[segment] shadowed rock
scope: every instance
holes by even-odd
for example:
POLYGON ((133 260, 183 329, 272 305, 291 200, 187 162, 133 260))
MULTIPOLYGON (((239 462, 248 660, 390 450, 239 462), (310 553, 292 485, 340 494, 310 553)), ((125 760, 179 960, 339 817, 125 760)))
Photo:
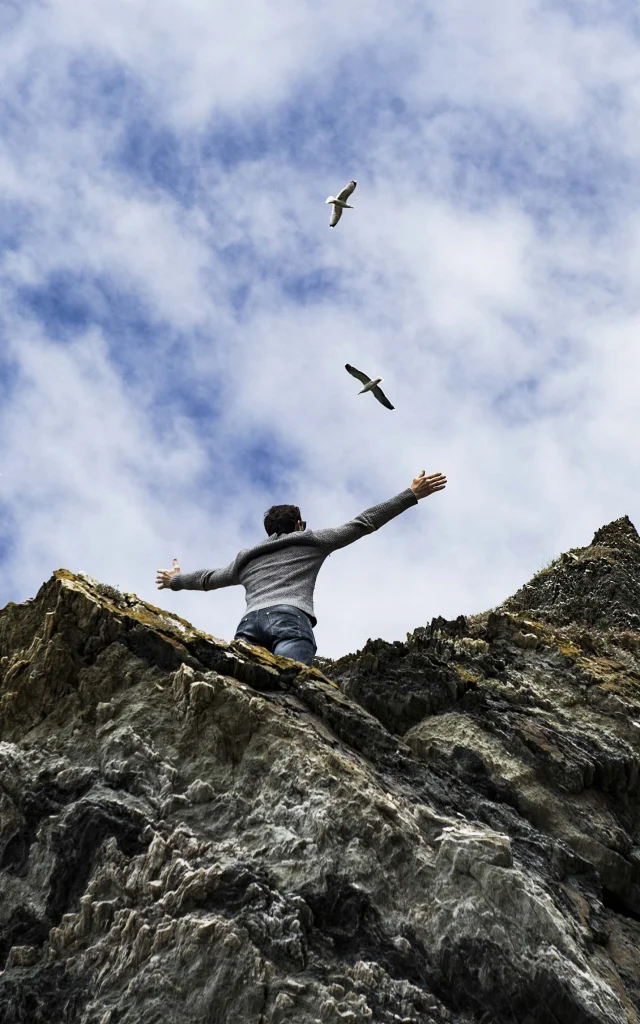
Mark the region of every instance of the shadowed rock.
POLYGON ((355 655, 311 669, 242 643, 226 644, 155 607, 83 576, 60 571, 29 601, 0 612, 0 905, 0 1019, 5 1024, 51 1020, 80 1024, 341 1022, 444 1024, 640 1024, 640 635, 633 621, 640 542, 628 519, 598 530, 591 547, 556 566, 494 613, 419 628, 403 643, 370 642, 355 655), (603 602, 600 591, 607 580, 618 589, 603 602))

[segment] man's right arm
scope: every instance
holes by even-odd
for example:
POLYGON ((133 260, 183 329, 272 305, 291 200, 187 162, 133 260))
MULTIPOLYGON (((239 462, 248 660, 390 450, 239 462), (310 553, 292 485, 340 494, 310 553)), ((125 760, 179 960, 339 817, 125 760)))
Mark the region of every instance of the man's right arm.
POLYGON ((200 570, 190 573, 177 573, 172 576, 170 582, 170 590, 202 590, 207 591, 239 584, 235 561, 225 568, 200 570))

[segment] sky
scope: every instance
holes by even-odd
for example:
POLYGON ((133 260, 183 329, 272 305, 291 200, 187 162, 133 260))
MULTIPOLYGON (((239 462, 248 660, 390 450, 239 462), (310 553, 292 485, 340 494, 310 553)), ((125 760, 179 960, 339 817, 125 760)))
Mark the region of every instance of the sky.
POLYGON ((217 637, 231 639, 245 606, 242 587, 207 593, 156 591, 154 574, 177 557, 184 571, 222 566, 263 538, 262 515, 274 503, 297 503, 310 528, 337 525, 407 487, 419 470, 446 472, 449 485, 379 531, 327 559, 316 584, 317 653, 333 658, 362 647, 370 636, 396 640, 438 615, 472 614, 497 605, 563 549, 588 544, 596 528, 626 513, 640 528, 640 14, 628 0, 383 2, 376 0, 234 0, 110 0, 4 0, 0 14, 0 602, 27 600, 60 567, 83 572, 177 613, 217 637), (344 371, 345 362, 382 377, 395 411, 385 410, 344 371), (354 178, 353 206, 332 231, 324 200, 354 178))

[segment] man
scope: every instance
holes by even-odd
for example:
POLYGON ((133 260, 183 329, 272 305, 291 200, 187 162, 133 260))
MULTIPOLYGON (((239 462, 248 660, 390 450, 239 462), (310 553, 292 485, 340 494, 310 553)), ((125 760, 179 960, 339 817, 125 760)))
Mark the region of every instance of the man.
POLYGON ((211 590, 239 584, 245 586, 247 610, 238 627, 235 637, 263 647, 277 655, 288 657, 310 665, 315 655, 313 592, 319 570, 328 555, 376 530, 420 500, 446 487, 446 477, 437 472, 426 477, 423 469, 408 488, 389 500, 368 509, 343 526, 323 530, 307 531, 298 507, 290 505, 272 506, 264 516, 264 525, 269 538, 251 548, 241 551, 230 565, 224 568, 182 574, 176 558, 172 570, 157 570, 158 589, 211 590))

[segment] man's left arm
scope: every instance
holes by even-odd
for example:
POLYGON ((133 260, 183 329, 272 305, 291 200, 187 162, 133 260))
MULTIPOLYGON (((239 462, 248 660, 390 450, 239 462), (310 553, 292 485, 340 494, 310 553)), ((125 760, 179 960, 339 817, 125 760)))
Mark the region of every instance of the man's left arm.
POLYGON ((338 527, 313 531, 314 536, 321 546, 329 553, 344 547, 375 531, 418 502, 410 487, 387 501, 377 504, 362 512, 352 520, 338 527))
POLYGON ((375 531, 412 506, 417 504, 419 500, 445 488, 447 478, 439 472, 426 476, 423 469, 413 480, 411 486, 388 500, 366 510, 344 525, 336 528, 313 531, 314 536, 327 553, 346 546, 375 531))

